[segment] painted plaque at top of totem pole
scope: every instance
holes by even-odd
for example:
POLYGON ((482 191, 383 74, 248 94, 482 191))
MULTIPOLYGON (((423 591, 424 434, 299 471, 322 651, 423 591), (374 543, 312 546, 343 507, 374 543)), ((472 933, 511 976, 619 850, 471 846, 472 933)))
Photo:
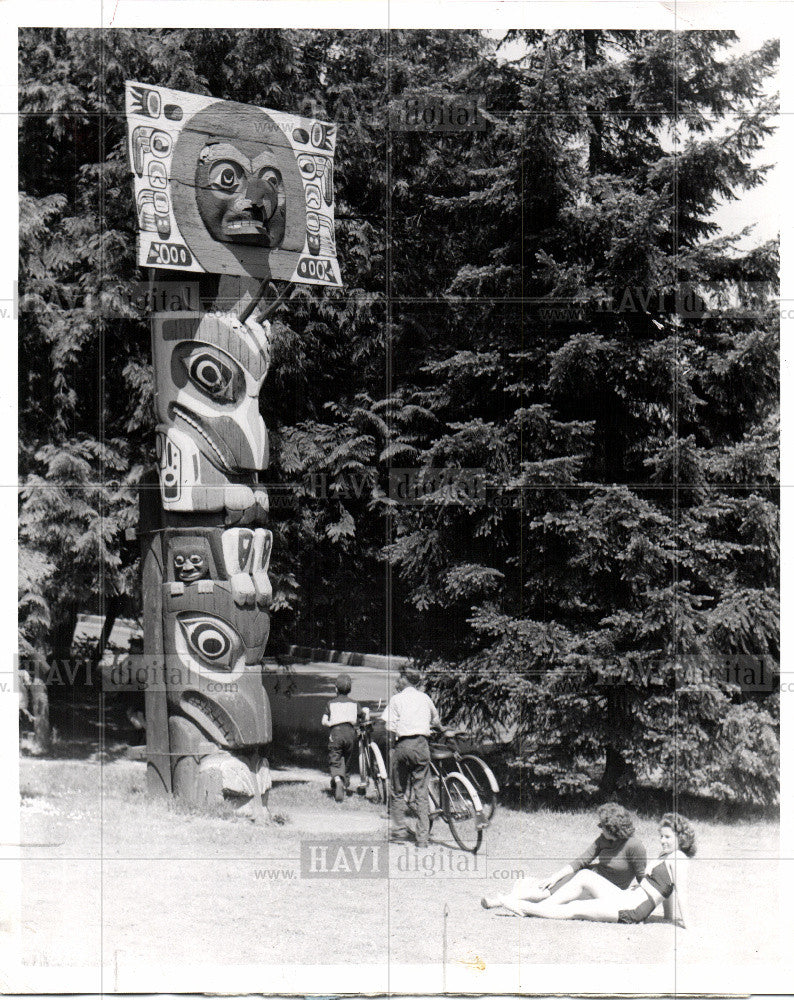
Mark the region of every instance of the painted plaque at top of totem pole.
POLYGON ((334 234, 333 160, 336 141, 336 125, 252 106, 128 81, 126 85, 126 113, 139 235, 138 264, 143 266, 286 280, 304 283, 342 286, 334 234))

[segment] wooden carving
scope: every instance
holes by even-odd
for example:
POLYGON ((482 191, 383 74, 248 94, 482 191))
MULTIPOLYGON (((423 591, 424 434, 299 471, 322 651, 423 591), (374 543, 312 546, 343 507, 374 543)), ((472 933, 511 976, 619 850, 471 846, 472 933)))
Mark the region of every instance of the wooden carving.
POLYGON ((239 547, 238 539, 227 540, 228 533, 246 532, 261 539, 259 550, 272 547, 272 534, 265 529, 173 528, 163 531, 164 557, 162 592, 162 642, 170 767, 173 793, 198 805, 214 805, 231 796, 240 803, 261 811, 269 786, 269 772, 261 749, 273 739, 269 702, 263 686, 261 663, 269 632, 270 589, 264 560, 259 566, 259 579, 250 554, 244 561, 226 553, 239 547), (240 600, 241 592, 254 594, 254 600, 240 600))
POLYGON ((155 314, 152 321, 157 425, 157 448, 163 508, 169 511, 227 511, 228 523, 263 521, 267 511, 267 493, 257 488, 257 473, 267 468, 269 456, 267 431, 259 411, 259 393, 268 369, 270 354, 270 325, 248 320, 244 324, 230 314, 176 312, 155 314))
MULTIPOLYGON (((142 500, 145 654, 150 680, 146 690, 147 750, 150 790, 210 806, 230 797, 262 816, 270 780, 264 749, 272 737, 270 709, 262 680, 261 664, 269 634, 272 591, 269 574, 273 537, 267 526, 269 497, 260 480, 269 463, 268 436, 258 401, 270 362, 271 326, 254 318, 255 300, 240 312, 184 310, 152 314, 152 340, 159 504, 146 489, 142 500)), ((139 238, 139 263, 154 268, 220 274, 222 284, 255 278, 337 285, 341 283, 335 249, 333 175, 334 125, 138 83, 127 83, 126 106, 139 238)))
POLYGON ((126 88, 126 109, 139 234, 138 263, 144 266, 341 286, 334 234, 333 164, 336 139, 336 125, 233 102, 128 81, 126 88))

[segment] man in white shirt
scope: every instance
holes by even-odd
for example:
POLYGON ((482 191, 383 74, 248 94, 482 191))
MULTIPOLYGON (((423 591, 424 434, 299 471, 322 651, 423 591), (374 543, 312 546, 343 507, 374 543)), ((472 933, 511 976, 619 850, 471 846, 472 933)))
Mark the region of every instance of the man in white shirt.
POLYGON ((410 839, 405 820, 406 814, 405 792, 409 775, 415 789, 417 810, 416 845, 421 848, 428 847, 429 829, 429 800, 428 787, 430 763, 430 751, 428 741, 432 729, 441 727, 439 715, 431 699, 416 688, 421 679, 418 671, 404 670, 398 677, 396 684, 397 692, 390 700, 383 717, 386 727, 396 740, 391 754, 392 824, 391 840, 404 841, 410 839))

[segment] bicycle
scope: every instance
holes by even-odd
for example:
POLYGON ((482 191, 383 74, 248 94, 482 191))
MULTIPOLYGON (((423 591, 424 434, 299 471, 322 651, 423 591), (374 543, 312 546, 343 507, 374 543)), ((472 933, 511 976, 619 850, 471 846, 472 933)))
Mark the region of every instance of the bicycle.
POLYGON ((488 764, 475 754, 462 752, 458 743, 459 738, 469 735, 465 730, 450 730, 442 731, 441 737, 445 742, 432 744, 439 749, 449 749, 452 754, 456 770, 466 777, 476 789, 482 805, 484 819, 490 824, 497 806, 500 788, 497 779, 488 764))
MULTIPOLYGON (((430 776, 428 787, 430 828, 435 818, 441 816, 447 824, 458 846, 463 850, 476 853, 481 845, 486 822, 483 815, 483 807, 475 787, 468 778, 458 771, 448 771, 440 765, 441 761, 453 759, 453 751, 431 744, 430 776)), ((416 790, 410 778, 405 800, 409 808, 416 815, 416 790)))
POLYGON ((356 728, 358 739, 359 794, 366 794, 371 779, 374 787, 376 802, 386 804, 387 800, 387 772, 381 751, 372 738, 373 720, 368 717, 359 722, 356 728))

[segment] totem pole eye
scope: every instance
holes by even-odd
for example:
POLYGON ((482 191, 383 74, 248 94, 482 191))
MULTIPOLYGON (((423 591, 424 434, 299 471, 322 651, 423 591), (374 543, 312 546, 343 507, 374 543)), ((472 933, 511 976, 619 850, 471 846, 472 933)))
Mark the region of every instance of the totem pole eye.
POLYGON ((278 187, 281 182, 281 176, 274 168, 265 168, 260 173, 261 179, 266 181, 276 187, 278 187))
POLYGON ((216 354, 205 349, 193 350, 185 356, 184 360, 189 378, 199 390, 217 400, 230 402, 234 400, 235 394, 235 370, 231 363, 227 363, 216 354))
POLYGON ((178 621, 184 635, 190 652, 202 663, 215 669, 232 670, 239 654, 241 645, 239 637, 235 631, 221 619, 208 615, 183 615, 178 617, 178 621))
POLYGON ((211 169, 209 175, 209 182, 215 188, 227 193, 234 191, 243 176, 243 170, 239 165, 229 161, 223 161, 214 165, 211 169))

